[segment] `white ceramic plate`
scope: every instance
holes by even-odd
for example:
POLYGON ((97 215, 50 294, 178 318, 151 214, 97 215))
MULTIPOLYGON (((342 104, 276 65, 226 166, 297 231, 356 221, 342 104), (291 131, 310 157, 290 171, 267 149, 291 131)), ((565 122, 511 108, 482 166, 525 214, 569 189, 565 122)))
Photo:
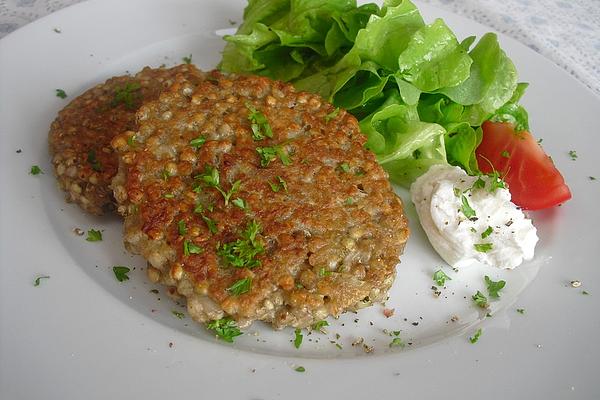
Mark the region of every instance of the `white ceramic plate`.
MULTIPOLYGON (((588 177, 600 175, 597 159, 600 100, 549 61, 506 37, 500 38, 505 49, 517 64, 522 80, 532 82, 524 101, 530 112, 532 128, 567 179, 575 198, 560 208, 532 214, 541 238, 534 260, 511 272, 477 266, 456 272, 444 265, 425 239, 411 204, 405 203, 413 231, 386 308, 395 309, 394 316, 386 318, 380 305, 330 321, 329 334, 305 333, 301 349, 292 347, 293 330, 276 331, 257 323, 232 345, 222 343, 188 318, 178 319, 171 312, 184 310, 163 294, 153 294, 143 271, 144 260, 128 255, 121 245, 121 223, 118 217, 94 218, 65 203, 54 182, 46 144, 47 128, 59 109, 91 85, 146 65, 175 64, 190 53, 200 68, 213 69, 220 57, 222 32, 241 20, 242 2, 213 3, 189 0, 109 0, 85 2, 30 24, 0 41, 0 222, 0 399, 87 399, 132 398, 161 399, 174 395, 198 398, 291 399, 319 396, 380 399, 395 396, 406 398, 590 398, 599 396, 600 337, 600 274, 597 263, 600 183, 588 177), (508 281, 501 299, 492 303, 490 318, 474 306, 470 298, 476 290, 484 290, 483 275, 508 281), (452 278, 438 299, 432 295, 432 273, 441 266, 452 278), (71 231, 75 228, 104 230, 104 242, 90 243, 71 231), (135 267, 128 282, 117 283, 111 268, 114 264, 135 267), (389 348, 392 338, 385 332, 398 330, 406 348, 389 348), (352 343, 361 337, 375 350, 370 354, 352 343), (33 164, 40 165, 46 174, 34 177, 27 173, 33 164), (468 339, 480 326, 484 331, 478 343, 472 345, 468 339), (54 96, 58 87, 70 95, 65 101, 54 96), (37 288, 33 286, 35 277, 49 275, 37 288), (567 151, 576 150, 579 158, 571 160, 567 151), (581 280, 582 287, 572 288, 571 280, 581 280), (304 366, 306 373, 295 372, 296 366, 304 366)), ((422 10, 426 18, 443 17, 460 37, 483 34, 487 29, 471 21, 423 5, 422 10)), ((407 191, 398 192, 408 202, 407 191)))

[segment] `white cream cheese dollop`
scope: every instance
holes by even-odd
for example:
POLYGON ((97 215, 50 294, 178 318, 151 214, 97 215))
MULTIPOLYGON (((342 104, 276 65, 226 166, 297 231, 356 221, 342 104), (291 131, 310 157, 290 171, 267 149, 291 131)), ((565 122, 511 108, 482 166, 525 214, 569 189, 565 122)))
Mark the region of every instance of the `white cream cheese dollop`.
POLYGON ((533 259, 535 246, 538 240, 536 229, 524 213, 511 202, 510 192, 505 188, 490 189, 494 178, 486 176, 478 177, 469 176, 462 168, 446 165, 434 165, 411 185, 411 196, 422 226, 434 248, 449 265, 459 268, 477 261, 500 268, 515 268, 525 260, 533 259), (462 196, 464 196, 468 205, 466 215, 462 196), (468 207, 475 211, 474 217, 469 211, 468 207), (485 181, 485 187, 481 187, 481 180, 485 181), (479 178, 478 185, 473 186, 479 178))

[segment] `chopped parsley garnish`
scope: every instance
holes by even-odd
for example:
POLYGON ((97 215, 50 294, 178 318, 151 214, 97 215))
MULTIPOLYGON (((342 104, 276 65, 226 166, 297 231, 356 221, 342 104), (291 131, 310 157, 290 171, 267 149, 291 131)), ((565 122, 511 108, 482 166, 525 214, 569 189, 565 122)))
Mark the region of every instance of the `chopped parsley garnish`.
POLYGON ((129 136, 127 140, 127 144, 130 146, 134 146, 137 139, 135 134, 130 136, 129 136))
POLYGON ((470 343, 475 344, 479 339, 482 333, 482 329, 480 328, 475 332, 474 336, 473 336, 469 338, 470 343))
POLYGON ((206 142, 206 139, 203 135, 191 140, 189 143, 190 146, 196 148, 196 149, 200 147, 206 142))
POLYGON ((168 199, 172 199, 176 196, 174 194, 170 193, 166 193, 165 195, 164 193, 164 198, 168 199))
POLYGON ((205 216, 206 215, 201 215, 202 218, 206 224, 210 232, 210 233, 215 234, 219 231, 218 230, 216 222, 210 218, 205 216))
POLYGON ((124 281, 129 280, 129 276, 127 275, 130 271, 130 268, 123 266, 113 266, 113 271, 116 278, 119 282, 123 282, 124 281))
POLYGON ((295 335, 294 343, 294 347, 297 349, 299 349, 301 345, 303 340, 303 336, 300 329, 295 329, 294 333, 295 335))
POLYGON ((355 201, 354 200, 354 199, 350 197, 348 198, 344 201, 345 206, 346 205, 353 205, 355 201))
POLYGON ((476 212, 471 207, 466 197, 467 196, 461 195, 461 201, 462 203, 461 210, 465 216, 469 219, 476 217, 476 212))
POLYGON ((493 244, 491 243, 477 243, 473 245, 476 251, 484 253, 488 252, 493 248, 493 244))
POLYGON ((460 197, 462 192, 460 188, 456 187, 453 188, 453 192, 455 196, 456 197, 460 197))
POLYGON ((510 153, 507 151, 505 150, 501 152, 501 156, 505 158, 510 158, 510 153))
POLYGON ((225 192, 221 190, 219 190, 223 196, 224 197, 225 205, 227 205, 232 195, 239 190, 240 185, 241 187, 241 182, 242 181, 238 180, 234 182, 229 191, 225 192))
POLYGON ((491 179, 490 182, 490 190, 489 188, 490 193, 494 193, 497 189, 507 189, 507 187, 506 182, 502 179, 498 173, 498 172, 494 171, 493 173, 489 175, 491 179))
POLYGON ((350 167, 348 163, 346 162, 339 164, 339 167, 342 171, 346 173, 350 172, 350 167))
POLYGON ((279 157, 283 165, 287 166, 291 164, 291 160, 289 156, 282 146, 274 146, 272 147, 257 147, 256 150, 260 157, 260 164, 262 167, 266 167, 274 160, 279 157))
POLYGON ((472 186, 472 189, 483 189, 485 186, 485 181, 479 176, 474 182, 472 186))
POLYGON ((192 60, 192 54, 190 54, 187 56, 182 57, 182 61, 187 64, 191 64, 192 60))
POLYGON ((185 256, 189 256, 191 254, 199 254, 203 252, 203 248, 188 240, 185 240, 183 244, 183 252, 185 256))
POLYGON ((206 165, 204 173, 195 177, 196 179, 200 179, 209 186, 214 187, 220 187, 220 178, 218 169, 210 165, 206 165))
MULTIPOLYGON (((198 182, 193 182, 192 185, 192 190, 196 193, 201 193, 202 191, 202 185, 198 182)), ((202 176, 201 175, 197 175, 193 178, 198 179, 202 176)))
POLYGON ((101 231, 92 229, 91 229, 87 231, 87 235, 86 240, 87 241, 91 242, 102 241, 102 235, 101 231))
POLYGON ((247 209, 248 206, 244 199, 240 198, 234 198, 236 199, 232 200, 232 204, 244 210, 247 209))
POLYGON ((476 305, 482 308, 487 308, 489 305, 487 297, 482 293, 478 290, 472 297, 472 298, 476 305))
POLYGON ((287 166, 291 164, 292 162, 287 152, 283 147, 284 146, 277 146, 276 145, 275 150, 283 165, 287 166))
POLYGON ((238 191, 241 185, 241 181, 235 181, 227 192, 222 189, 220 182, 219 172, 217 168, 209 165, 206 165, 204 173, 200 175, 195 176, 195 179, 200 179, 207 185, 216 189, 223 196, 224 200, 225 206, 227 206, 231 197, 234 193, 238 191))
POLYGON ((493 231, 493 228, 490 226, 488 226, 488 227, 485 231, 481 233, 481 238, 484 239, 490 235, 493 231))
POLYGON ((579 157, 578 156, 575 150, 570 150, 569 153, 568 153, 571 159, 571 160, 575 160, 579 157))
POLYGON ((162 179, 165 181, 167 181, 170 176, 170 174, 168 170, 164 169, 163 169, 161 173, 162 179))
POLYGON ((40 285, 42 279, 48 279, 51 277, 47 275, 43 275, 45 276, 39 276, 34 280, 34 284, 32 284, 36 287, 40 285))
POLYGON ((325 116, 325 122, 327 123, 336 118, 340 111, 340 109, 338 106, 335 110, 329 113, 325 116))
POLYGON ((517 312, 521 314, 524 314, 525 313, 525 309, 521 308, 516 309, 517 312))
POLYGON ((440 269, 436 271, 435 271, 432 278, 436 283, 439 286, 444 286, 447 279, 448 280, 452 280, 451 278, 440 269))
POLYGON ((185 220, 179 220, 177 224, 178 228, 178 231, 179 235, 185 235, 187 232, 187 228, 185 220))
POLYGON ((490 193, 494 193, 497 189, 501 188, 502 189, 506 189, 507 187, 506 183, 504 181, 497 170, 496 171, 494 167, 490 160, 482 156, 482 157, 492 168, 492 172, 488 174, 486 174, 490 179, 490 186, 489 191, 490 193))
POLYGON ((226 290, 230 292, 230 293, 237 296, 245 293, 251 290, 252 280, 252 278, 248 277, 247 277, 237 281, 226 290))
POLYGON ((277 153, 275 147, 257 147, 256 150, 258 153, 260 157, 260 165, 263 167, 267 167, 270 163, 272 161, 277 157, 277 153))
POLYGON ((318 271, 318 275, 319 277, 323 277, 330 276, 332 272, 325 267, 321 267, 318 271))
POLYGON ((88 151, 87 157, 87 161, 91 166, 92 169, 97 172, 101 172, 102 168, 101 164, 97 159, 95 149, 94 151, 93 149, 88 151))
POLYGON ((588 294, 590 293, 585 290, 584 289, 581 293, 584 295, 590 295, 588 294))
POLYGON ((261 265, 260 261, 256 259, 256 256, 264 252, 264 248, 262 244, 256 237, 261 232, 261 226, 256 221, 252 220, 241 234, 241 238, 231 242, 217 245, 217 254, 228 264, 237 268, 253 268, 261 265))
POLYGON ((183 319, 185 317, 184 313, 173 310, 172 309, 172 314, 179 319, 183 319))
POLYGON ((277 176, 277 182, 273 183, 269 182, 270 187, 273 192, 278 192, 283 189, 286 193, 287 191, 287 184, 285 180, 280 176, 277 176))
POLYGON ((114 107, 118 106, 120 104, 124 104, 127 109, 133 109, 136 107, 136 103, 139 98, 141 86, 138 82, 130 82, 124 86, 116 89, 113 100, 111 102, 111 106, 114 107))
POLYGON ((303 366, 299 366, 294 369, 297 372, 304 372, 306 371, 304 367, 303 366))
POLYGON ((322 332, 322 329, 327 326, 329 326, 328 322, 325 320, 321 320, 317 322, 312 326, 313 331, 314 330, 316 330, 322 332))
POLYGON ((235 337, 242 335, 242 333, 233 319, 229 317, 225 317, 218 320, 212 321, 206 324, 207 329, 214 331, 219 338, 229 343, 233 343, 235 337))
POLYGON ((401 348, 405 347, 405 344, 400 337, 396 337, 392 339, 393 340, 389 343, 389 347, 391 348, 396 347, 401 347, 401 348))
POLYGON ((62 89, 55 89, 56 91, 56 97, 58 97, 62 99, 65 99, 67 96, 66 92, 62 89))
POLYGON ((264 114, 256 109, 250 102, 246 102, 246 107, 250 112, 247 119, 251 122, 252 136, 253 140, 261 140, 266 137, 271 138, 273 137, 273 133, 268 121, 268 120, 264 114))
POLYGON ((486 274, 485 279, 485 281, 487 286, 488 294, 492 297, 496 298, 500 297, 498 292, 505 287, 506 283, 504 280, 496 281, 498 282, 492 281, 486 274))
POLYGON ((42 169, 37 165, 32 165, 29 173, 34 176, 37 175, 42 174, 44 173, 42 169))

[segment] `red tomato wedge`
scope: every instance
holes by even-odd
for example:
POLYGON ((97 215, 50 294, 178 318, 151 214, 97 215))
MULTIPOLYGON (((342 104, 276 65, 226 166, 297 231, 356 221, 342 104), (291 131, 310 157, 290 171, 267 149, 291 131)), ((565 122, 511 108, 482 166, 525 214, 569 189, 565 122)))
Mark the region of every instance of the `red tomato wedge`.
POLYGON ((551 159, 538 144, 532 135, 527 131, 515 132, 513 124, 487 121, 482 125, 483 133, 482 142, 476 150, 477 162, 481 171, 485 173, 491 173, 496 170, 508 185, 512 198, 512 202, 524 209, 537 210, 555 206, 569 200, 572 196, 570 191, 563 177, 556 167, 551 159))

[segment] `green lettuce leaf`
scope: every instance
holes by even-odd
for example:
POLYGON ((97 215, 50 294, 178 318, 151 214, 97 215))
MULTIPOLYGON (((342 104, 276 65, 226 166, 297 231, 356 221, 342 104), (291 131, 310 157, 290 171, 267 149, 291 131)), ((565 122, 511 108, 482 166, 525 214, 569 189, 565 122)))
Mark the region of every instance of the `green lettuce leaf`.
POLYGON ((297 88, 318 93, 330 101, 334 101, 336 94, 340 91, 344 92, 338 99, 348 99, 350 92, 357 92, 361 89, 355 86, 356 82, 368 82, 362 87, 368 89, 370 93, 365 96, 360 95, 354 97, 362 97, 364 102, 360 104, 352 103, 354 109, 378 94, 376 88, 381 92, 388 79, 386 75, 392 74, 398 67, 397 55, 406 48, 412 35, 425 24, 416 7, 409 1, 396 1, 385 1, 380 15, 372 14, 365 26, 357 31, 353 47, 335 64, 323 69, 308 77, 299 79, 295 83, 297 88), (356 75, 360 75, 356 79, 352 79, 356 75))
POLYGON ((451 123, 445 126, 446 131, 445 140, 445 144, 447 159, 450 164, 462 167, 468 174, 475 175, 479 171, 475 151, 481 142, 482 136, 482 131, 480 127, 474 129, 465 121, 460 123, 451 123))
POLYGON ((370 60, 391 72, 398 70, 398 57, 407 47, 412 37, 424 24, 423 20, 415 5, 408 1, 396 0, 394 1, 385 1, 382 10, 382 15, 372 15, 366 26, 357 33, 354 46, 351 51, 356 52, 363 61, 370 60))
POLYGON ((334 53, 345 45, 350 46, 351 42, 334 35, 339 22, 334 18, 347 11, 356 13, 356 1, 340 0, 294 0, 290 1, 272 0, 262 1, 250 0, 244 12, 244 20, 235 35, 229 35, 224 38, 228 43, 223 52, 223 56, 219 67, 225 71, 236 72, 251 72, 281 80, 288 81, 300 77, 307 68, 326 61, 330 51, 334 53), (324 43, 329 35, 329 43, 324 43))
POLYGON ((417 177, 425 171, 423 169, 433 164, 446 162, 444 139, 445 130, 441 125, 419 121, 416 106, 404 105, 397 91, 390 91, 384 103, 375 111, 360 121, 361 131, 366 134, 368 139, 366 147, 375 153, 380 164, 389 172, 392 179, 397 183, 408 186, 417 177), (402 165, 402 170, 395 171, 402 165))
POLYGON ((455 86, 460 84, 469 78, 470 68, 472 61, 466 51, 458 42, 455 36, 441 19, 437 19, 433 24, 422 27, 412 36, 405 50, 399 54, 398 61, 399 75, 405 80, 411 83, 420 90, 430 92, 442 88, 455 86))
POLYGON ((529 85, 526 83, 519 83, 512 97, 508 102, 498 109, 490 119, 496 122, 507 122, 511 123, 515 126, 515 130, 517 131, 529 130, 528 114, 524 107, 523 107, 517 103, 523 95, 525 90, 529 85))
POLYGON ((459 85, 449 85, 439 91, 453 101, 463 105, 477 105, 483 112, 492 113, 510 99, 517 86, 517 74, 515 66, 500 47, 496 35, 492 33, 486 33, 479 41, 469 54, 473 61, 469 77, 459 85))

